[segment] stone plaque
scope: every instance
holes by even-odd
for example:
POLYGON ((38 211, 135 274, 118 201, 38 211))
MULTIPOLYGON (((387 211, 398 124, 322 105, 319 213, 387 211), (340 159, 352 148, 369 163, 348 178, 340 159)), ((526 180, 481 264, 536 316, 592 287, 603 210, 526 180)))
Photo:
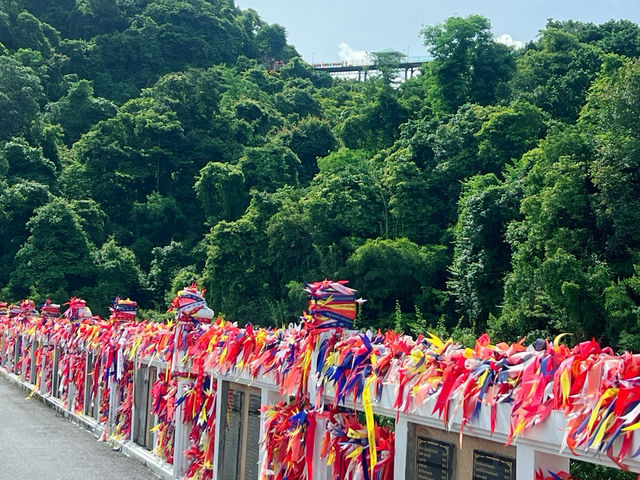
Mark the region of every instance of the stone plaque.
POLYGON ((496 455, 492 453, 475 450, 473 461, 473 480, 515 480, 515 459, 496 455))
POLYGON ((451 480, 452 476, 452 460, 453 446, 452 444, 418 436, 416 448, 416 480, 451 480))

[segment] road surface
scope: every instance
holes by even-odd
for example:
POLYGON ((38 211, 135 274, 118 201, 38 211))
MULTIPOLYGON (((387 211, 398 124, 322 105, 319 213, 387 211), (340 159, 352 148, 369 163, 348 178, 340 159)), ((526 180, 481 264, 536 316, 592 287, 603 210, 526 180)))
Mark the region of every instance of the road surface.
POLYGON ((117 451, 113 451, 109 445, 103 442, 98 442, 92 434, 62 417, 35 398, 26 400, 26 391, 12 384, 5 378, 0 375, 0 480, 87 480, 91 479, 108 480, 159 480, 157 476, 141 464, 117 451))

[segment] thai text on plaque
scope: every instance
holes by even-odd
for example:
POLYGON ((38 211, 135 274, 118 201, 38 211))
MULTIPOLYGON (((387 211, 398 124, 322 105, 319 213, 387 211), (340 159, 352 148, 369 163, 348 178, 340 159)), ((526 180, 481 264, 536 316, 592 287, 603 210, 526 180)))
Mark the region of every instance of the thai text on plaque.
POLYGON ((451 480, 452 476, 452 458, 453 446, 452 444, 418 436, 417 438, 416 459, 416 480, 451 480))
POLYGON ((474 451, 473 466, 473 480, 515 480, 515 459, 496 455, 492 453, 480 451, 474 451))

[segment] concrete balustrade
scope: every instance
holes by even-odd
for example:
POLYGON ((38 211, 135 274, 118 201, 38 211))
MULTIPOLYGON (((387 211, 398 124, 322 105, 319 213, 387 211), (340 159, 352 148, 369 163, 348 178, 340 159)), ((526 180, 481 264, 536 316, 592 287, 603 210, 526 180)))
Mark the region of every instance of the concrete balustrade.
MULTIPOLYGON (((461 448, 458 441, 462 420, 460 412, 455 412, 446 427, 438 416, 432 414, 435 398, 430 398, 411 413, 398 413, 393 407, 396 392, 392 386, 384 386, 381 399, 373 404, 374 413, 392 418, 395 423, 395 441, 394 478, 422 478, 417 474, 418 438, 428 437, 451 446, 454 453, 452 478, 463 480, 477 478, 473 472, 472 457, 476 450, 514 459, 513 480, 533 480, 537 470, 568 471, 570 458, 604 465, 615 466, 605 455, 598 456, 588 453, 578 457, 569 451, 560 452, 566 421, 561 412, 554 411, 548 420, 521 434, 514 446, 504 447, 508 434, 510 415, 509 404, 498 404, 496 428, 492 435, 488 409, 482 408, 478 420, 465 426, 461 448)), ((83 349, 77 354, 84 355, 83 408, 77 412, 75 384, 70 380, 66 396, 62 391, 63 385, 60 373, 61 361, 65 353, 63 346, 50 344, 34 335, 22 334, 13 339, 6 330, 0 340, 0 373, 38 396, 51 407, 90 430, 98 437, 108 440, 108 433, 113 430, 125 385, 115 377, 110 377, 108 392, 108 416, 100 418, 105 392, 100 385, 94 393, 96 353, 83 349)), ((173 439, 174 449, 173 464, 169 464, 155 454, 159 436, 154 428, 158 423, 158 417, 153 412, 152 388, 160 373, 167 372, 170 366, 158 358, 136 357, 133 362, 131 424, 130 438, 112 440, 114 447, 139 460, 165 479, 182 479, 189 463, 184 451, 188 449, 190 425, 182 421, 183 403, 175 410, 173 439)), ((232 370, 226 375, 212 375, 212 382, 216 383, 216 401, 215 445, 213 456, 214 478, 227 479, 222 463, 225 433, 225 418, 228 413, 229 388, 241 391, 258 391, 261 405, 270 405, 287 399, 279 394, 279 387, 269 374, 253 379, 245 372, 232 370)), ((314 480, 327 480, 332 478, 330 469, 320 457, 320 448, 325 420, 320 419, 316 430, 314 457, 314 480)), ((186 371, 178 380, 177 399, 193 384, 186 371)), ((631 471, 640 472, 640 461, 627 457, 625 463, 631 471)), ((316 382, 310 377, 306 388, 311 399, 315 396, 316 382)), ((334 392, 328 387, 324 393, 325 403, 332 404, 334 392)), ((640 442, 636 434, 630 452, 640 449, 640 442)), ((260 438, 264 435, 264 413, 260 425, 260 438)), ((259 442, 259 438, 248 436, 246 442, 259 442)), ((259 460, 263 461, 265 452, 259 449, 259 460)), ((362 404, 356 403, 355 408, 362 410, 362 404)), ((315 353, 311 372, 315 371, 315 353)), ((243 401, 249 401, 246 394, 243 401)))

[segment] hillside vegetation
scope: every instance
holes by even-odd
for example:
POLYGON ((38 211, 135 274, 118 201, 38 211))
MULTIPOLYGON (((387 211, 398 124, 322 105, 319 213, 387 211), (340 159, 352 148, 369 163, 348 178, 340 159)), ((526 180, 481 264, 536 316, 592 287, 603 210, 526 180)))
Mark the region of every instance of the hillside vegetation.
POLYGON ((473 337, 486 330, 502 341, 572 332, 574 342, 594 336, 617 349, 640 349, 640 30, 628 20, 601 24, 549 21, 535 41, 518 51, 494 41, 489 21, 481 16, 455 17, 421 31, 433 59, 418 77, 397 84, 390 68, 368 82, 335 79, 313 70, 299 58, 281 26, 264 23, 255 11, 238 9, 231 0, 23 0, 0 0, 0 284, 4 298, 66 301, 71 295, 82 296, 100 313, 114 295, 130 296, 147 308, 164 309, 176 288, 195 280, 206 286, 210 305, 229 319, 266 325, 292 321, 303 306, 302 281, 344 277, 368 299, 357 322, 362 327, 393 327, 416 333, 435 328, 473 337))

